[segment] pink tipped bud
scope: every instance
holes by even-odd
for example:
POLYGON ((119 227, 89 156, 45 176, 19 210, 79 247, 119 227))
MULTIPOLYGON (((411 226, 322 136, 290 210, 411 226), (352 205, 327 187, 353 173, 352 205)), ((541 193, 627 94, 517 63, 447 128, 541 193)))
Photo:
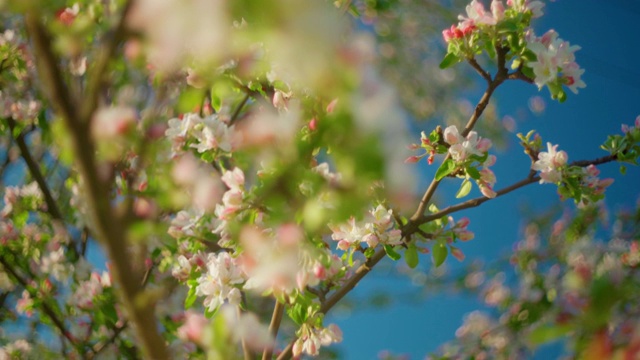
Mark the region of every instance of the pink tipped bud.
POLYGON ((599 187, 601 188, 605 188, 611 185, 614 181, 614 179, 612 178, 608 178, 604 179, 601 179, 598 184, 599 187))
POLYGON ((419 161, 421 157, 417 156, 410 156, 403 162, 408 163, 415 163, 419 161))
POLYGON ((475 235, 474 234, 474 233, 468 230, 461 230, 456 233, 457 238, 462 241, 469 241, 473 239, 475 235))
POLYGON ((418 252, 420 252, 422 254, 427 254, 431 251, 427 248, 423 248, 417 247, 418 252))
POLYGON ((600 173, 600 171, 595 165, 591 164, 586 169, 587 174, 594 177, 599 175, 600 173))
POLYGON ((492 141, 486 138, 483 138, 479 140, 477 145, 476 147, 479 151, 483 152, 487 152, 492 145, 492 141))
POLYGON ((464 261, 465 257, 464 253, 459 249, 453 246, 450 246, 451 254, 459 261, 464 261))
POLYGON ((488 198, 494 198, 498 195, 497 194, 491 187, 487 186, 480 186, 480 190, 483 195, 488 198))
POLYGON ((328 104, 326 110, 328 114, 333 113, 336 107, 338 102, 338 98, 335 98, 328 104))
POLYGON ((454 34, 452 30, 450 29, 446 29, 442 31, 442 34, 445 42, 449 43, 451 39, 454 38, 454 34))
POLYGON ((495 155, 490 155, 486 158, 488 159, 483 163, 483 166, 487 167, 492 166, 495 164, 497 159, 495 155))
POLYGON ((636 116, 635 123, 635 127, 636 129, 640 129, 640 114, 637 118, 636 116))
POLYGON ((311 131, 316 131, 317 129, 318 124, 316 123, 318 122, 316 118, 312 118, 309 122, 308 126, 311 131))
POLYGON ((456 223, 456 227, 462 228, 466 228, 470 223, 470 221, 468 217, 463 217, 456 223))

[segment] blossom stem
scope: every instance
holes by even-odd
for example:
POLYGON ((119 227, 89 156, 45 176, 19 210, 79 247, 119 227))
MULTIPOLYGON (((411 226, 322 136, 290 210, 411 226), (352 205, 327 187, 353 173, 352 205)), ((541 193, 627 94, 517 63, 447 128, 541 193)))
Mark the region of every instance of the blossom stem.
POLYGON ((273 343, 269 347, 265 349, 263 353, 262 360, 268 360, 272 359, 273 349, 275 345, 278 332, 283 315, 284 311, 284 304, 283 304, 276 300, 269 328, 269 332, 273 339, 273 343))

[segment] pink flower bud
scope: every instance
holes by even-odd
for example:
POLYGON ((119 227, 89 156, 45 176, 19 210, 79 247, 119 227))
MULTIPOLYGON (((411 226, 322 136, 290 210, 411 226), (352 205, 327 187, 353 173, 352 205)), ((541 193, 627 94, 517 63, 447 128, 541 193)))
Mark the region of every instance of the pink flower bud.
POLYGON ((483 166, 487 167, 492 166, 495 164, 497 159, 495 155, 490 155, 486 158, 488 159, 483 163, 483 166))
POLYGON ((317 129, 317 122, 318 122, 316 118, 312 118, 309 122, 308 126, 311 131, 316 131, 317 129))
POLYGON ((456 226, 456 227, 465 229, 470 223, 470 221, 468 217, 464 217, 457 221, 456 226))
POLYGON ((598 186, 603 189, 611 185, 615 180, 612 178, 608 178, 604 179, 601 179, 599 182, 598 186))
POLYGON ((487 152, 492 145, 492 141, 486 138, 483 138, 479 140, 476 147, 477 149, 478 150, 482 152, 487 152))
POLYGON ((636 129, 640 129, 640 114, 637 118, 636 116, 635 123, 635 127, 636 129))
POLYGON ((417 156, 410 156, 403 162, 408 163, 415 163, 419 161, 421 157, 417 156))
POLYGON ((444 140, 450 145, 454 145, 460 142, 462 139, 460 135, 456 126, 455 125, 451 125, 446 128, 444 132, 444 140))
POLYGON ((480 186, 480 190, 483 195, 488 198, 494 198, 498 195, 497 194, 491 187, 487 186, 480 186))
MULTIPOLYGON (((442 31, 442 34, 445 41, 446 42, 448 43, 450 40, 454 38, 454 31, 451 29, 446 29, 442 31)), ((454 28, 453 24, 452 27, 453 28, 454 28)))
POLYGON ((326 279, 327 275, 326 269, 320 263, 316 263, 313 270, 314 271, 314 275, 319 279, 322 280, 326 279))
POLYGON ((462 230, 455 233, 458 239, 464 242, 464 241, 468 241, 473 239, 475 235, 474 234, 474 233, 468 230, 462 230))
POLYGON ((588 175, 596 177, 597 176, 600 174, 600 171, 595 165, 591 164, 586 169, 586 171, 588 175))
POLYGON ((459 261, 463 261, 465 258, 465 256, 463 252, 459 249, 453 246, 450 246, 451 254, 459 261))
POLYGON ((335 98, 328 104, 326 110, 329 114, 333 113, 336 107, 338 102, 338 98, 335 98))
POLYGON ((621 127, 621 131, 626 134, 627 133, 628 133, 630 129, 628 125, 624 124, 622 124, 621 127))

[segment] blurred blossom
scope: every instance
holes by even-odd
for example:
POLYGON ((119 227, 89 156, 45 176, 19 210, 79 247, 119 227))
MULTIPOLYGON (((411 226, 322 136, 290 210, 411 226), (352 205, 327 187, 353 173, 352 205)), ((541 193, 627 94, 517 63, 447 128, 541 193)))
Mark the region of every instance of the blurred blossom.
POLYGON ((530 111, 536 115, 540 115, 544 112, 546 108, 546 104, 544 99, 540 96, 536 95, 536 96, 531 97, 528 102, 528 106, 530 111))
POLYGON ((302 124, 300 120, 301 112, 301 104, 297 101, 290 100, 287 105, 287 109, 283 109, 279 111, 270 104, 264 103, 258 105, 256 110, 250 117, 245 119, 239 124, 233 140, 234 144, 239 148, 272 146, 277 148, 284 149, 292 142, 302 124))
POLYGON ((302 261, 300 252, 304 234, 302 230, 297 225, 289 224, 283 224, 275 232, 248 226, 244 227, 240 234, 240 240, 245 250, 239 259, 240 265, 248 278, 244 288, 262 292, 269 291, 277 294, 290 293, 297 287, 297 273, 302 270, 302 261))
POLYGON ((141 0, 135 2, 127 20, 130 28, 141 31, 144 35, 147 42, 149 60, 158 70, 170 72, 176 70, 182 66, 184 61, 193 60, 203 63, 218 61, 226 56, 226 52, 231 48, 228 42, 229 38, 230 24, 226 7, 226 2, 221 0, 195 0, 186 2, 177 0, 141 0))
POLYGON ((245 341, 248 348, 254 351, 262 351, 265 349, 270 349, 273 345, 273 338, 269 332, 268 327, 260 322, 258 318, 254 313, 248 312, 239 313, 231 306, 224 306, 221 310, 222 316, 224 317, 227 327, 230 331, 231 340, 237 343, 241 341, 245 341))
POLYGON ((479 287, 485 280, 485 276, 484 272, 480 271, 475 271, 477 272, 472 272, 465 276, 464 282, 466 287, 471 289, 479 287))
POLYGON ((184 341, 188 341, 193 342, 202 346, 205 344, 206 334, 209 328, 208 326, 210 321, 203 315, 190 310, 189 310, 184 313, 185 319, 184 323, 178 328, 176 334, 178 338, 184 341))
POLYGON ((503 117, 502 122, 503 125, 506 130, 513 133, 517 130, 517 124, 514 118, 508 115, 507 115, 503 117))

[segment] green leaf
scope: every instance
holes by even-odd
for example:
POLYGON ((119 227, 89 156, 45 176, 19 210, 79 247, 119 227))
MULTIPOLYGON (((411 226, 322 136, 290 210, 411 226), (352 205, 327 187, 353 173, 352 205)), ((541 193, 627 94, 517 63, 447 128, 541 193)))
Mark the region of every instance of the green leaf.
POLYGON ((196 286, 191 286, 189 289, 187 296, 185 300, 185 309, 187 309, 191 308, 194 304, 197 297, 196 294, 196 286))
POLYGON ((564 325, 552 325, 542 326, 537 328, 530 333, 528 337, 529 342, 535 347, 554 341, 561 337, 565 336, 573 329, 569 323, 564 325))
POLYGON ((448 53, 439 65, 440 69, 445 69, 451 66, 460 61, 459 57, 456 55, 452 53, 448 53))
POLYGON ((448 249, 445 245, 444 243, 440 242, 436 244, 435 243, 432 249, 432 256, 433 262, 436 267, 438 267, 443 264, 447 257, 448 253, 448 249))
POLYGON ((450 174, 455 170, 456 166, 455 162, 451 159, 448 159, 444 162, 443 162, 436 172, 435 176, 435 180, 438 181, 450 174))
POLYGON ((185 113, 192 112, 202 105, 204 97, 204 93, 202 90, 190 88, 183 92, 179 97, 178 101, 177 108, 180 113, 185 113))
POLYGON ((626 175, 626 170, 627 170, 626 166, 622 165, 620 167, 620 172, 622 175, 626 175))
POLYGON ((401 255, 399 254, 394 250, 392 246, 388 245, 384 245, 384 248, 386 253, 388 257, 395 261, 399 260, 401 257, 401 255))
POLYGON ((456 198, 460 198, 464 197, 468 195, 472 187, 471 182, 467 179, 465 179, 462 183, 460 188, 456 194, 456 198))
POLYGON ((469 176, 475 180, 479 180, 481 177, 481 175, 477 168, 471 166, 466 168, 466 171, 469 176))
POLYGON ((419 259, 417 250, 416 246, 413 243, 409 245, 409 246, 405 252, 405 261, 407 265, 408 266, 413 269, 414 268, 419 264, 419 259))

